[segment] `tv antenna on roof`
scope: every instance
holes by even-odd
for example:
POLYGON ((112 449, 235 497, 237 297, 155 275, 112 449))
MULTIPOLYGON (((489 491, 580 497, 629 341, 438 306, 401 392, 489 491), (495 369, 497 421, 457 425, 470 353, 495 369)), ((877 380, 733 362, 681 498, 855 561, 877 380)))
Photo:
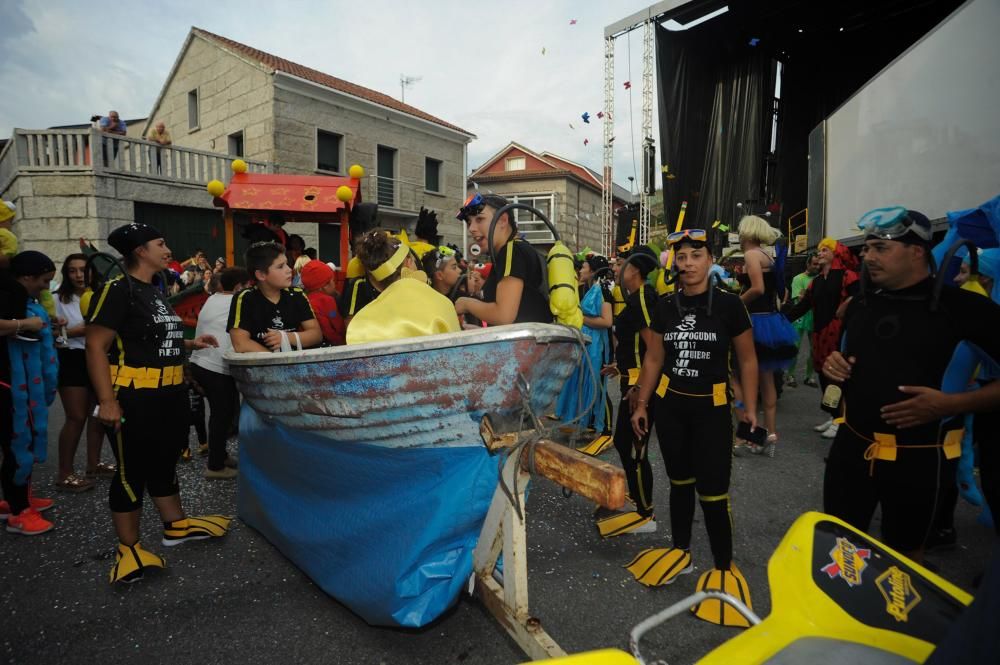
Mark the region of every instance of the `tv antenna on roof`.
POLYGON ((422 80, 422 76, 409 76, 402 74, 400 75, 401 97, 401 101, 405 103, 405 89, 413 84, 422 80))

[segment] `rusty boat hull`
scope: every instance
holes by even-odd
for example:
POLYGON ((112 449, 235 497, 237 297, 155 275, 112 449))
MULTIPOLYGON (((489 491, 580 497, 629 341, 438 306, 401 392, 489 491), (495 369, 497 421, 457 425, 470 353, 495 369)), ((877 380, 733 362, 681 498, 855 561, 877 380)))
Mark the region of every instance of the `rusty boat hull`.
POLYGON ((429 448, 480 445, 479 424, 485 412, 506 418, 517 417, 522 409, 521 394, 517 387, 519 373, 529 382, 532 409, 538 416, 550 412, 567 378, 580 361, 583 348, 581 333, 565 326, 529 323, 394 341, 283 353, 228 354, 230 370, 245 401, 264 419, 294 430, 310 432, 342 444, 358 443, 395 448, 429 448))

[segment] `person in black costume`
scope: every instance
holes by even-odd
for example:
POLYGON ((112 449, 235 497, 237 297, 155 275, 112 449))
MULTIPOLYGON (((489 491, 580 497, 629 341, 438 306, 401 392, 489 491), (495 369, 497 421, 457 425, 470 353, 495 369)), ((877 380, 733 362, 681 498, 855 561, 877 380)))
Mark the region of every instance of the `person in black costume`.
MULTIPOLYGON (((640 583, 651 586, 673 583, 680 574, 692 572, 691 537, 696 497, 700 500, 715 565, 698 580, 697 590, 723 590, 751 605, 746 581, 732 560, 733 538, 729 496, 732 430, 729 350, 735 348, 746 407, 742 416, 752 429, 756 427, 757 362, 750 316, 738 296, 714 287, 710 278, 712 259, 705 230, 684 230, 667 237, 674 250, 679 290, 659 301, 649 326, 663 341, 647 346, 639 379, 639 392, 631 420, 636 438, 641 441, 650 431, 648 405, 654 392, 661 397, 655 413, 657 434, 671 486, 670 511, 673 547, 643 550, 627 567, 640 583)), ((697 617, 724 625, 747 625, 746 619, 712 599, 692 608, 697 617)))
POLYGON ((923 213, 894 207, 866 213, 859 224, 866 235, 864 261, 874 289, 851 300, 845 315, 843 352, 833 351, 822 365, 825 376, 842 387, 841 407, 844 419, 830 451, 824 481, 824 510, 867 532, 876 506, 881 505, 883 539, 887 545, 920 562, 925 542, 931 530, 940 493, 954 485, 964 422, 961 414, 996 410, 1000 405, 1000 385, 989 385, 977 391, 947 394, 939 390, 957 344, 965 339, 995 359, 1000 358, 1000 307, 991 300, 957 288, 944 288, 937 303, 933 301, 934 284, 930 256, 931 224, 923 213))

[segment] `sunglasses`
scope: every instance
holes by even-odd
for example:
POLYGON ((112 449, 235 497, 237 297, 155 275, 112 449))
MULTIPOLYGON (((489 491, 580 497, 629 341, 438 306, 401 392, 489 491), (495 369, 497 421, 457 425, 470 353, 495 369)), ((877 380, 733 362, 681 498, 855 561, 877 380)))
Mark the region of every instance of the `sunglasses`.
POLYGON ((455 218, 457 219, 468 222, 469 218, 478 215, 483 209, 485 202, 481 194, 477 192, 469 197, 462 206, 455 218))
POLYGON ((707 242, 707 232, 703 229, 685 229, 683 230, 669 234, 667 238, 668 245, 673 245, 683 240, 688 239, 698 242, 707 242))

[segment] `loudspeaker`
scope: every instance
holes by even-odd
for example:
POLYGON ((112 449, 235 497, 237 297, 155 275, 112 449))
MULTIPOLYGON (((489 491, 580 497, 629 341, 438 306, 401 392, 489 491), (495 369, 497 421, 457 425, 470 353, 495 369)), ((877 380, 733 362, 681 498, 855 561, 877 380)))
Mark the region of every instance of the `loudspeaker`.
POLYGON ((615 246, 619 248, 626 245, 630 245, 630 239, 633 244, 637 237, 639 214, 639 203, 634 203, 621 207, 617 212, 617 219, 615 237, 615 246))

